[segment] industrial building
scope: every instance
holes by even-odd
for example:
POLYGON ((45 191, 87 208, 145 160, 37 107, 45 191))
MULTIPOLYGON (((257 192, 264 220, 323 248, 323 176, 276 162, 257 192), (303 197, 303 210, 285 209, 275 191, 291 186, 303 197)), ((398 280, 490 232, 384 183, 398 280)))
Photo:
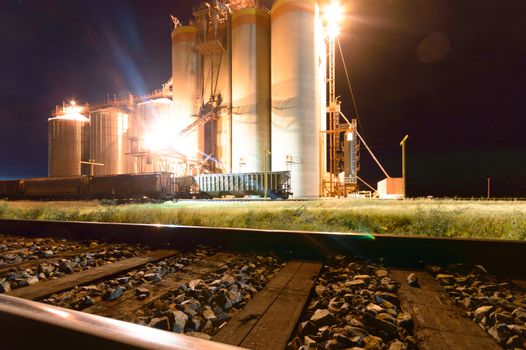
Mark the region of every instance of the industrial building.
POLYGON ((172 75, 160 89, 147 96, 131 96, 95 104, 77 105, 73 103, 58 107, 49 122, 49 177, 89 175, 96 176, 166 172, 182 177, 203 174, 259 173, 290 171, 291 191, 295 198, 310 198, 324 196, 345 196, 357 190, 357 173, 359 169, 359 145, 355 120, 349 120, 341 114, 340 103, 335 96, 334 37, 331 19, 323 16, 320 0, 277 0, 268 9, 256 0, 212 0, 193 7, 193 18, 186 24, 172 16, 174 27, 171 34, 172 50, 172 75))

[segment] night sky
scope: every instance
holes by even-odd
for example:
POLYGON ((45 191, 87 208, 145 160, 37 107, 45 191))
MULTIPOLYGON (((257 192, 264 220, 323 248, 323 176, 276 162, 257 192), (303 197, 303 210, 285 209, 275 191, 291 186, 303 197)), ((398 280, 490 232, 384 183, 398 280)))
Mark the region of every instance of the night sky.
MULTIPOLYGON (((350 14, 343 25, 341 43, 350 72, 363 134, 392 177, 401 175, 400 141, 407 133, 408 191, 409 196, 446 196, 485 197, 487 176, 492 177, 492 195, 507 197, 526 197, 526 4, 525 0, 347 0, 350 14)), ((115 95, 143 94, 160 87, 171 76, 170 13, 186 22, 196 1, 178 0, 41 1, 0 0, 0 178, 47 176, 47 119, 56 105, 73 98, 82 102, 96 102, 115 95)), ((338 94, 342 96, 344 112, 351 117, 355 113, 340 59, 338 65, 338 94)), ((384 176, 363 148, 361 177, 373 184, 384 176)))

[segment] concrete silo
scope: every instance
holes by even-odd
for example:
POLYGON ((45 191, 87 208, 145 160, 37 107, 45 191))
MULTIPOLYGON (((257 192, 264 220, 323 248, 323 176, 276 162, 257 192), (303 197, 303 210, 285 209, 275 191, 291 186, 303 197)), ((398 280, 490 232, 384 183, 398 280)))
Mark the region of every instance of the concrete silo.
MULTIPOLYGON (((266 151, 270 151, 270 16, 268 12, 259 8, 244 8, 233 13, 232 18, 232 154, 233 172, 263 172, 265 168, 266 151)), ((270 160, 266 163, 270 166, 270 160)))
POLYGON ((122 110, 114 107, 109 107, 90 112, 90 159, 95 162, 105 164, 101 166, 94 166, 94 175, 107 175, 131 173, 131 156, 125 153, 129 152, 128 145, 130 136, 128 132, 130 123, 129 118, 129 114, 122 110))
POLYGON ((71 106, 65 106, 57 110, 54 117, 48 119, 48 172, 50 177, 81 176, 81 160, 88 160, 83 158, 83 153, 86 149, 87 138, 86 127, 89 123, 89 119, 83 115, 84 107, 72 104, 71 106))
POLYGON ((271 131, 272 171, 291 170, 291 189, 296 198, 318 197, 320 193, 320 178, 324 161, 320 146, 321 137, 320 132, 324 127, 325 113, 324 85, 321 81, 325 50, 321 51, 321 24, 318 5, 315 0, 279 0, 273 5, 271 13, 271 75, 272 89, 271 131))
MULTIPOLYGON (((192 123, 197 118, 193 117, 196 113, 198 103, 196 98, 198 73, 197 60, 197 55, 194 48, 197 30, 195 26, 183 26, 174 28, 172 35, 172 68, 173 90, 173 115, 175 128, 174 129, 174 137, 177 138, 177 134, 192 123)), ((198 143, 198 133, 195 131, 177 141, 185 144, 185 148, 191 150, 188 156, 193 157, 197 157, 198 143)))

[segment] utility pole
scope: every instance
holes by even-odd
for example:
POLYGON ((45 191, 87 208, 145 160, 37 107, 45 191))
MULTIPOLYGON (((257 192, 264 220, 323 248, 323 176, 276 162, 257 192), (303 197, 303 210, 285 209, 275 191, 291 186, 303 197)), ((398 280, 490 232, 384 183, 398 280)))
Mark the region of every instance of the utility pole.
POLYGON ((406 168, 405 149, 405 145, 408 138, 408 135, 405 135, 405 136, 400 143, 400 145, 402 148, 402 167, 403 195, 404 199, 406 196, 406 168))
POLYGON ((490 197, 491 183, 491 179, 489 176, 487 179, 487 198, 489 201, 490 197))

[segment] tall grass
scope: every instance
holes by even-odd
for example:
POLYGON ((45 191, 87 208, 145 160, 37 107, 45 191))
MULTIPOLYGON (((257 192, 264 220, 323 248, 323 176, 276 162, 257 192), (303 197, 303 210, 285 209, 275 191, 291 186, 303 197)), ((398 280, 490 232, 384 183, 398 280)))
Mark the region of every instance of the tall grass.
POLYGON ((463 201, 409 200, 403 201, 349 200, 320 200, 304 202, 285 201, 269 202, 185 202, 158 204, 102 205, 97 202, 0 202, 0 218, 11 218, 49 220, 61 220, 169 224, 201 226, 297 230, 380 233, 453 237, 497 238, 522 240, 526 239, 526 202, 500 201, 463 201))

